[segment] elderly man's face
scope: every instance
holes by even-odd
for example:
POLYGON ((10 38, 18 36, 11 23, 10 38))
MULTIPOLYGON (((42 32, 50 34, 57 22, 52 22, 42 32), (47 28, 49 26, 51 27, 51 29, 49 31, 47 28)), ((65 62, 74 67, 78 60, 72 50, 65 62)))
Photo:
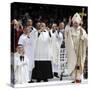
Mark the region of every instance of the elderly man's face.
POLYGON ((14 29, 19 29, 19 23, 15 18, 12 22, 13 26, 14 24, 14 29))
POLYGON ((74 28, 78 28, 79 24, 80 23, 74 22, 73 21, 73 26, 74 28))

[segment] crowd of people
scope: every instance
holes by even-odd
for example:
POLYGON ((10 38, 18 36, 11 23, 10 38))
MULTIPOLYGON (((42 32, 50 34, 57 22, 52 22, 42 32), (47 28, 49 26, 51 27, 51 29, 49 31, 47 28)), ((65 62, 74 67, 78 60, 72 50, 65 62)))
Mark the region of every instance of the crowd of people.
POLYGON ((29 19, 26 20, 24 24, 19 20, 13 19, 11 23, 11 51, 14 56, 14 83, 30 83, 35 82, 32 80, 36 80, 37 82, 41 82, 42 80, 47 83, 48 79, 53 79, 53 77, 61 78, 60 77, 61 73, 60 64, 60 49, 62 48, 66 48, 67 53, 67 57, 68 61, 67 66, 68 75, 72 76, 73 78, 73 83, 81 83, 81 75, 83 72, 84 64, 86 55, 87 41, 87 35, 85 31, 80 24, 81 24, 81 18, 77 12, 72 18, 70 16, 67 25, 65 25, 65 23, 63 21, 58 23, 58 24, 54 22, 50 25, 47 25, 45 22, 41 21, 36 22, 36 23, 33 27, 33 20, 29 18, 29 19), (71 25, 72 22, 72 27, 71 25))

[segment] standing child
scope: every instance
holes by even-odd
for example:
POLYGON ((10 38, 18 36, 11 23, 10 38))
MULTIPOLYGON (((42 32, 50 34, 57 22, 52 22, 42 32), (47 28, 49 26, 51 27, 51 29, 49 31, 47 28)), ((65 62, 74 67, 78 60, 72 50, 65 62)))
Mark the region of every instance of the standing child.
POLYGON ((14 68, 15 80, 15 84, 19 84, 26 83, 29 81, 29 71, 28 69, 29 65, 28 61, 29 63, 29 61, 27 57, 24 53, 24 50, 23 45, 18 45, 17 50, 17 51, 14 55, 14 68))

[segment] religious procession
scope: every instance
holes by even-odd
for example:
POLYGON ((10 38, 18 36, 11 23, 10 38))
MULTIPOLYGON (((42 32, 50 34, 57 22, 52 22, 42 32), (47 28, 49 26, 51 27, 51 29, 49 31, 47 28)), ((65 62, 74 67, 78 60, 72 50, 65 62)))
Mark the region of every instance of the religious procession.
POLYGON ((12 3, 11 6, 11 56, 11 83, 16 84, 31 83, 35 83, 39 82, 39 83, 43 82, 64 81, 70 81, 70 83, 82 83, 83 79, 87 79, 88 77, 88 52, 88 44, 87 15, 87 7, 70 6, 56 5, 39 4, 27 3, 12 3))

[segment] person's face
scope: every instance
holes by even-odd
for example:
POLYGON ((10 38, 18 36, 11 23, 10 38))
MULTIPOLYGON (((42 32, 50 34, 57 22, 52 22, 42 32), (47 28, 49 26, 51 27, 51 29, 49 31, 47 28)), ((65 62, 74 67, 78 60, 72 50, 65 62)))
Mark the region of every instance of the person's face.
POLYGON ((37 30, 41 29, 40 28, 40 24, 39 21, 36 25, 37 30))
POLYGON ((53 24, 52 27, 53 30, 56 30, 57 28, 57 24, 53 24))
POLYGON ((59 23, 59 27, 60 29, 64 29, 64 23, 62 22, 63 23, 59 23))
POLYGON ((74 28, 78 28, 79 24, 80 23, 74 22, 73 21, 73 26, 74 28))
POLYGON ((26 28, 27 34, 30 34, 32 31, 33 30, 29 27, 26 28))
POLYGON ((15 20, 14 19, 13 25, 14 23, 14 29, 18 29, 19 27, 19 22, 15 20))
POLYGON ((18 47, 17 50, 18 53, 22 55, 24 54, 24 48, 22 47, 18 47))
POLYGON ((45 23, 41 23, 40 27, 43 31, 46 27, 46 24, 45 23))
POLYGON ((33 24, 31 19, 30 18, 27 22, 27 26, 32 26, 32 24, 33 24))
POLYGON ((26 34, 27 34, 27 28, 25 28, 27 27, 23 28, 23 33, 26 34))

